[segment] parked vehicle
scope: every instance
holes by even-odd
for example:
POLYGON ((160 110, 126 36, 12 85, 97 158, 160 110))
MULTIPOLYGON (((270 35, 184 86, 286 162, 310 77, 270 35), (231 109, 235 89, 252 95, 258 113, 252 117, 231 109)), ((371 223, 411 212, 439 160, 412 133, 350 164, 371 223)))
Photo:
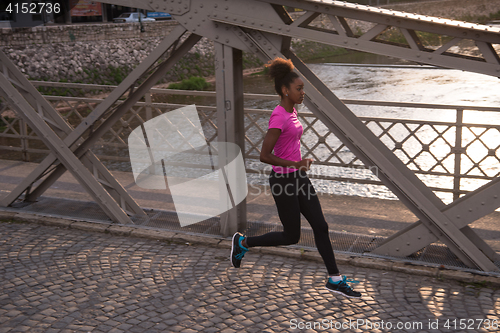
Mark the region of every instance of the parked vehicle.
POLYGON ((144 22, 151 22, 155 21, 155 19, 146 17, 143 13, 133 12, 129 12, 127 13, 123 13, 118 17, 113 19, 115 23, 122 23, 139 22, 139 15, 140 13, 141 21, 144 22))
POLYGON ((487 22, 486 25, 490 25, 497 28, 500 28, 500 20, 492 20, 494 21, 487 22))
POLYGON ((147 15, 147 17, 156 19, 157 20, 171 20, 172 18, 171 14, 163 12, 148 12, 147 15))

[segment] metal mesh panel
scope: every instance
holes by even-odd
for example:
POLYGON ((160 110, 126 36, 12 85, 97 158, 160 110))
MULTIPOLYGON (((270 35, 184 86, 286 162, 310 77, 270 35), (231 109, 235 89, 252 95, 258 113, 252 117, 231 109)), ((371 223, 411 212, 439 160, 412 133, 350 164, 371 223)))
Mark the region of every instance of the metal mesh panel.
POLYGON ((17 202, 12 204, 12 208, 24 212, 53 217, 61 217, 91 221, 106 222, 112 222, 102 209, 94 202, 79 201, 73 200, 55 198, 45 197, 41 197, 34 203, 17 202))
MULTIPOLYGON (((41 197, 36 203, 17 202, 7 209, 21 212, 32 213, 46 216, 59 217, 96 222, 113 223, 95 202, 88 202, 46 197, 41 197)), ((184 227, 180 226, 176 212, 151 209, 145 209, 147 217, 131 216, 132 220, 136 226, 198 234, 213 235, 220 235, 220 219, 216 217, 209 218, 201 222, 184 227)), ((385 238, 345 232, 330 231, 330 238, 334 251, 350 254, 373 256, 368 253, 383 242, 385 238)), ((407 257, 397 257, 375 256, 390 259, 397 259, 419 264, 443 265, 447 267, 462 269, 471 269, 464 264, 443 244, 434 243, 407 257)), ((254 221, 248 221, 245 233, 249 236, 254 236, 273 231, 282 231, 282 224, 269 223, 254 221)), ((313 232, 310 228, 302 228, 300 242, 291 246, 295 248, 316 249, 313 232)), ((495 262, 496 266, 500 268, 500 262, 495 262)), ((194 213, 193 218, 198 218, 194 213)))
MULTIPOLYGON (((132 217, 131 219, 135 224, 147 227, 159 229, 165 229, 193 233, 216 235, 220 235, 220 222, 218 217, 212 217, 192 225, 181 227, 176 212, 153 210, 146 211, 147 217, 132 217)), ((198 221, 197 214, 192 216, 198 221)))

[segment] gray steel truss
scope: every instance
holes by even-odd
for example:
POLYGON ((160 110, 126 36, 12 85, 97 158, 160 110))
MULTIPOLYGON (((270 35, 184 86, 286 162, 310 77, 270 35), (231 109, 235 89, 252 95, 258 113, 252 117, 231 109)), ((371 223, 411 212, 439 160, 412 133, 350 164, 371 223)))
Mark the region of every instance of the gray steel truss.
MULTIPOLYGON (((163 75, 180 56, 186 52, 203 36, 215 41, 218 120, 219 124, 219 140, 233 142, 243 147, 242 114, 241 51, 254 53, 264 61, 278 56, 291 58, 306 87, 306 105, 350 150, 372 170, 377 171, 377 175, 420 220, 408 228, 391 237, 373 252, 379 254, 404 255, 414 252, 437 240, 442 241, 464 264, 486 271, 499 271, 494 262, 499 256, 467 225, 499 207, 500 201, 497 195, 500 183, 497 179, 447 206, 372 133, 309 69, 290 49, 291 38, 300 38, 356 50, 402 58, 422 63, 496 76, 500 76, 500 59, 496 47, 500 42, 500 29, 481 25, 387 10, 337 1, 299 0, 152 0, 145 2, 134 0, 106 0, 106 3, 171 13, 180 24, 150 56, 79 126, 70 133, 63 128, 61 136, 55 135, 41 113, 24 100, 6 76, 0 76, 0 86, 4 95, 47 142, 53 152, 10 198, 25 191, 56 161, 60 163, 29 197, 35 198, 66 170, 81 174, 78 179, 84 184, 110 216, 118 215, 113 220, 123 222, 124 218, 116 209, 109 213, 110 200, 101 200, 102 193, 80 160, 85 156, 89 158, 88 150, 95 141, 163 75), (192 33, 180 47, 176 48, 149 78, 94 131, 90 137, 77 144, 83 133, 103 115, 119 97, 123 95, 172 45, 176 46, 179 39, 187 31, 192 33), (441 48, 425 46, 419 36, 421 32, 434 34, 448 40, 441 48), (476 47, 475 55, 457 53, 453 47, 464 40, 471 41, 476 47), (389 29, 398 30, 406 42, 396 43, 386 40, 384 33, 389 29), (352 19, 369 23, 371 28, 363 33, 353 30, 352 19), (330 24, 321 27, 314 22, 320 15, 328 18, 330 24), (284 6, 303 9, 302 14, 289 15, 284 6)), ((244 227, 244 206, 222 215, 221 233, 226 235, 244 227)))
MULTIPOLYGON (((72 174, 87 191, 91 194, 94 199, 106 213, 117 221, 122 222, 126 222, 129 218, 108 193, 103 189, 101 185, 87 169, 83 166, 81 161, 75 156, 64 142, 51 128, 48 123, 42 110, 36 111, 16 89, 9 79, 5 72, 0 75, 0 93, 11 106, 33 129, 57 158, 72 174)), ((4 69, 8 68, 4 64, 4 69)))
MULTIPOLYGON (((55 182, 66 170, 70 171, 87 190, 113 221, 124 224, 132 222, 126 213, 144 215, 143 211, 89 150, 96 141, 133 105, 188 51, 199 40, 199 36, 191 35, 176 49, 179 39, 187 32, 184 28, 178 27, 92 112, 77 128, 70 132, 71 128, 44 99, 40 96, 36 90, 27 80, 22 86, 11 80, 14 86, 5 81, 0 86, 5 97, 16 110, 33 128, 41 138, 47 138, 46 145, 51 149, 52 153, 42 161, 36 169, 2 201, 2 205, 9 205, 27 190, 26 200, 33 201, 55 182), (129 90, 129 96, 123 103, 118 106, 106 120, 85 139, 81 138, 84 133, 95 125, 109 110, 114 103, 129 90), (23 89, 28 99, 38 102, 37 111, 23 103, 23 98, 13 86, 23 89), (136 82, 155 65, 155 71, 139 87, 135 89, 136 82), (32 185, 47 174, 34 191, 30 191, 32 185), (115 195, 115 199, 99 185, 104 184, 109 191, 115 195), (168 57, 161 62, 167 53, 172 49, 168 57), (54 132, 60 132, 61 138, 54 132), (51 118, 47 118, 46 114, 50 114, 51 118), (53 170, 47 170, 53 165, 53 170), (55 131, 48 125, 54 126, 55 131)), ((4 66, 19 79, 23 78, 23 74, 3 55, 1 59, 4 66)))
MULTIPOLYGON (((3 52, 0 52, 0 61, 3 71, 3 76, 12 82, 18 89, 18 91, 22 96, 30 105, 33 112, 36 110, 40 116, 49 126, 59 138, 63 139, 67 137, 73 130, 61 116, 41 95, 5 55, 3 52)), ((87 168, 98 182, 107 189, 109 193, 125 212, 129 214, 144 214, 143 210, 136 203, 116 180, 112 174, 108 171, 91 151, 87 151, 85 155, 82 156, 81 161, 87 168)), ((26 191, 25 201, 30 201, 31 197, 31 183, 26 189, 25 184, 26 180, 6 197, 0 201, 3 206, 7 206, 16 200, 22 192, 26 191)), ((99 195, 102 195, 100 188, 99 195)), ((19 114, 23 117, 23 112, 19 114)), ((55 157, 51 155, 51 160, 55 157)), ((79 139, 78 143, 83 142, 79 139)))
MULTIPOLYGON (((220 142, 229 142, 234 143, 241 147, 245 147, 245 134, 243 104, 243 70, 242 51, 216 42, 215 45, 215 69, 216 77, 218 140, 220 142)), ((220 218, 221 228, 221 234, 226 237, 246 228, 246 201, 243 201, 232 209, 221 214, 220 218)), ((221 167, 229 163, 228 156, 221 156, 225 153, 221 149, 219 152, 219 161, 224 161, 224 163, 219 163, 221 167)))
MULTIPOLYGON (((422 221, 423 225, 445 244, 467 265, 489 271, 499 270, 494 263, 464 234, 457 227, 454 222, 441 212, 444 205, 429 188, 392 153, 309 69, 296 55, 289 51, 289 58, 293 61, 298 73, 302 78, 305 84, 306 96, 305 104, 350 150, 372 170, 377 170, 379 179, 398 196, 401 201, 422 221)), ((281 45, 275 45, 262 33, 254 31, 244 35, 243 40, 248 38, 248 43, 257 45, 262 53, 271 58, 281 45)), ((278 55, 284 57, 283 53, 278 55)))

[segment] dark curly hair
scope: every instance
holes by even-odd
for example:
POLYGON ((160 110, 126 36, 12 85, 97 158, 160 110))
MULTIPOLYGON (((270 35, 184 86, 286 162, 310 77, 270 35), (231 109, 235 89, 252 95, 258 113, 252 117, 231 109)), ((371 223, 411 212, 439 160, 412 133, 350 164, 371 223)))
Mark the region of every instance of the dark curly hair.
POLYGON ((290 87, 290 83, 292 83, 295 79, 299 77, 298 74, 293 71, 294 67, 292 61, 277 57, 269 62, 266 66, 268 69, 268 73, 271 78, 274 79, 276 92, 283 98, 282 86, 290 87))

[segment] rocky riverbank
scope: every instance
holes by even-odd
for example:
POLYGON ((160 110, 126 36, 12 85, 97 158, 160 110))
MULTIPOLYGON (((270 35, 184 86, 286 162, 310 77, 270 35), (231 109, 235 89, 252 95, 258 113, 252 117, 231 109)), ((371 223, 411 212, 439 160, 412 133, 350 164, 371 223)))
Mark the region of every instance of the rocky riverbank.
MULTIPOLYGON (((8 55, 23 73, 30 79, 60 82, 77 82, 93 84, 119 84, 125 76, 129 73, 161 42, 162 38, 154 37, 143 39, 119 39, 112 41, 97 41, 62 43, 44 44, 22 46, 4 47, 3 51, 8 55)), ((213 42, 204 37, 187 55, 183 57, 165 77, 165 82, 178 81, 191 76, 200 76, 204 77, 213 75, 214 49, 213 42)), ((244 62, 247 67, 261 66, 255 56, 245 56, 244 62)))
MULTIPOLYGON (((65 28, 75 29, 75 33, 85 28, 96 32, 95 40, 83 40, 90 33, 86 30, 76 37, 76 41, 3 46, 2 49, 29 79, 62 82, 77 82, 93 84, 118 84, 159 44, 163 37, 158 35, 161 31, 157 31, 154 37, 140 37, 136 33, 134 38, 128 38, 123 34, 135 32, 137 27, 132 24, 128 28, 123 25, 118 25, 114 28, 107 25, 98 28, 86 27, 65 28), (111 32, 119 28, 123 36, 113 39, 111 32), (108 38, 103 41, 97 37, 108 38)), ((458 19, 467 17, 472 21, 481 21, 500 13, 500 0, 478 0, 473 3, 465 0, 444 0, 413 4, 390 5, 392 9, 430 15, 443 16, 458 19)), ((204 38, 164 77, 164 82, 180 81, 191 76, 209 77, 214 75, 214 46, 212 41, 204 38)), ((304 61, 312 61, 349 53, 344 49, 305 40, 292 39, 292 48, 304 61)), ((254 55, 244 54, 244 67, 248 69, 263 66, 254 55)), ((352 30, 361 33, 371 28, 370 23, 348 20, 352 30)), ((312 23, 320 27, 331 28, 331 23, 327 16, 321 16, 312 23)), ((155 30, 153 25, 147 27, 146 36, 150 36, 155 30)), ((61 33, 61 41, 65 35, 61 33)), ((74 36, 70 30, 69 35, 74 36)))

